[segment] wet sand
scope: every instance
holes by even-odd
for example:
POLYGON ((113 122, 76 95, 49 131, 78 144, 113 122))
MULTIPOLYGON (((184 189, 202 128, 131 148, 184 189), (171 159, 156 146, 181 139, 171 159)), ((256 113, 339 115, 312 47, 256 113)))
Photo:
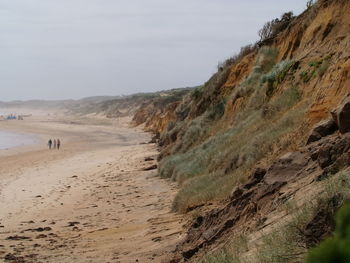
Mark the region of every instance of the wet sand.
POLYGON ((41 144, 0 151, 0 261, 11 262, 54 262, 61 263, 70 262, 93 263, 120 262, 166 262, 166 254, 182 236, 182 217, 171 212, 171 203, 177 190, 176 185, 167 180, 156 177, 156 170, 142 170, 156 164, 156 145, 147 143, 151 136, 138 129, 128 127, 128 119, 112 121, 101 119, 78 119, 56 116, 44 117, 30 117, 23 121, 0 122, 0 130, 28 132, 41 136, 41 144), (47 150, 46 145, 47 138, 60 138, 62 142, 62 150, 47 150))

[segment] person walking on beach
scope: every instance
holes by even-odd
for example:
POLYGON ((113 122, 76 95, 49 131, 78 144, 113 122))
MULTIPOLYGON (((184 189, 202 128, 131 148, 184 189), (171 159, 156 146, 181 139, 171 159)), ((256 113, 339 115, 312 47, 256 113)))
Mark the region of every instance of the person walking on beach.
POLYGON ((61 143, 59 139, 57 139, 57 148, 59 151, 61 143))
POLYGON ((56 144, 57 146, 56 142, 56 139, 54 139, 53 144, 53 148, 56 149, 56 144))
POLYGON ((52 145, 52 141, 53 140, 49 139, 48 144, 49 149, 51 149, 52 145))

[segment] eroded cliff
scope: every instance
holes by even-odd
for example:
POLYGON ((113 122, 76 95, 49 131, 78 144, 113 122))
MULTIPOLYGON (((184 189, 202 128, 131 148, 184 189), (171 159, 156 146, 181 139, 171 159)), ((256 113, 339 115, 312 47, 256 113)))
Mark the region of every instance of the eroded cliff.
POLYGON ((160 134, 161 152, 159 170, 160 176, 178 181, 182 188, 174 201, 174 210, 192 215, 194 220, 183 240, 171 256, 173 262, 188 261, 201 262, 303 262, 305 252, 332 231, 334 211, 348 198, 349 137, 347 133, 347 95, 350 91, 350 0, 319 0, 298 17, 288 17, 280 32, 255 44, 243 48, 239 55, 229 59, 218 67, 218 71, 202 86, 195 89, 176 102, 167 104, 150 114, 145 110, 150 104, 142 106, 143 110, 135 115, 139 123, 144 122, 150 130, 160 134), (337 110, 331 113, 339 104, 342 110, 337 110), (276 246, 274 251, 268 244, 276 246))

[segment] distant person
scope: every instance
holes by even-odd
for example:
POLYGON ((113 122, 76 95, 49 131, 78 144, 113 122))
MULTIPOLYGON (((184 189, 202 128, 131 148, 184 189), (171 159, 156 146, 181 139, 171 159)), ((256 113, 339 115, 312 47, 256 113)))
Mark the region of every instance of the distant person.
POLYGON ((56 139, 54 139, 53 144, 53 148, 56 149, 56 145, 57 145, 56 139))
POLYGON ((49 139, 48 144, 49 149, 51 149, 52 145, 52 141, 53 140, 49 139))
POLYGON ((61 143, 59 139, 57 139, 57 148, 59 151, 61 143))

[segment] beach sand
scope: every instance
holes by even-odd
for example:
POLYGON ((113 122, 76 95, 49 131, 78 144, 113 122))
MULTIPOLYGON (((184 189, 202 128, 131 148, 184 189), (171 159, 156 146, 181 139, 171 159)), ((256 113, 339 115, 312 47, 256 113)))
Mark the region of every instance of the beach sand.
POLYGON ((27 132, 39 136, 40 140, 39 144, 0 151, 0 258, 7 262, 53 262, 62 263, 69 262, 82 263, 92 262, 96 263, 119 262, 163 262, 167 258, 166 253, 172 249, 183 234, 182 216, 171 212, 171 203, 178 189, 175 183, 156 177, 157 170, 144 171, 143 169, 155 165, 157 152, 156 145, 147 143, 151 135, 143 132, 138 128, 132 128, 128 126, 129 119, 108 120, 103 118, 75 118, 58 115, 33 116, 22 121, 12 121, 0 122, 0 130, 27 132), (62 142, 61 150, 47 150, 46 143, 49 138, 60 138, 62 142), (149 157, 155 160, 144 160, 149 157))

